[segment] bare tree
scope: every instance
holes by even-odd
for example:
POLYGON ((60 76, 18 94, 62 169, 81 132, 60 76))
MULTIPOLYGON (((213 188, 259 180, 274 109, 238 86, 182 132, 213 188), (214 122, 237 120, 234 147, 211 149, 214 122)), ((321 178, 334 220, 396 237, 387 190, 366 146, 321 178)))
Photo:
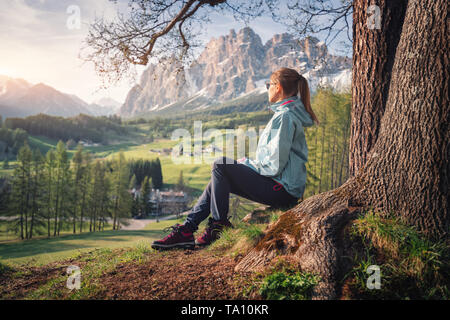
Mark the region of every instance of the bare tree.
POLYGON ((261 0, 239 1, 215 0, 129 0, 129 13, 118 13, 114 21, 109 21, 102 17, 97 18, 91 26, 80 55, 83 60, 94 63, 96 72, 106 84, 116 83, 125 77, 133 76, 135 69, 130 67, 139 65, 146 66, 153 57, 159 64, 166 65, 177 61, 177 74, 194 61, 195 55, 194 49, 203 45, 199 38, 203 31, 206 24, 211 23, 210 16, 212 12, 233 14, 235 19, 243 21, 246 25, 253 19, 268 11, 273 12, 279 0, 261 0))
POLYGON ((351 18, 353 7, 353 2, 349 0, 343 0, 339 2, 327 0, 295 0, 287 2, 288 12, 288 19, 278 21, 291 28, 292 32, 298 36, 319 35, 323 34, 325 43, 328 47, 341 33, 345 33, 350 44, 352 43, 351 28, 351 18))

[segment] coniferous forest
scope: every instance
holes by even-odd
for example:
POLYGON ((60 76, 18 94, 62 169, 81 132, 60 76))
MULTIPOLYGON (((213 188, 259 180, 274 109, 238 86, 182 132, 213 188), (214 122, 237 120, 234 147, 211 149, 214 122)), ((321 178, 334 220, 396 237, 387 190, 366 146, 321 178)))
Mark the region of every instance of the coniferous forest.
POLYGON ((308 148, 307 177, 307 181, 304 198, 338 187, 347 180, 349 174, 348 157, 348 149, 350 129, 351 95, 348 93, 335 93, 328 89, 322 89, 317 92, 312 101, 312 105, 320 121, 320 125, 306 128, 305 132, 308 148))
POLYGON ((64 142, 60 141, 55 150, 50 149, 44 157, 38 149, 31 150, 26 142, 19 150, 17 158, 17 164, 11 177, 2 179, 2 191, 0 195, 0 211, 3 217, 7 222, 7 231, 13 231, 22 239, 31 239, 37 235, 45 235, 49 237, 59 236, 62 231, 77 233, 88 231, 92 232, 105 230, 105 225, 109 225, 114 230, 118 229, 123 219, 132 217, 134 201, 139 202, 129 191, 130 184, 138 187, 147 177, 151 177, 154 187, 158 188, 162 187, 162 174, 159 159, 151 161, 135 160, 126 161, 122 151, 111 160, 94 160, 91 154, 83 151, 83 147, 79 145, 75 154, 70 161, 64 142))
MULTIPOLYGON (((63 139, 75 139, 70 124, 64 136, 60 137, 57 133, 63 131, 63 125, 75 121, 41 115, 24 119, 7 119, 0 133, 5 136, 5 144, 11 148, 11 143, 17 151, 17 164, 10 178, 3 178, 1 198, 1 214, 8 219, 8 232, 14 232, 20 239, 30 239, 36 235, 57 236, 63 231, 79 232, 104 230, 105 225, 117 230, 123 218, 130 218, 146 210, 145 199, 134 198, 129 191, 134 188, 163 189, 162 167, 159 158, 155 160, 133 159, 125 161, 123 154, 119 153, 114 160, 94 160, 94 155, 84 152, 80 145, 70 161, 63 139), (33 134, 62 138, 55 149, 50 149, 44 156, 38 148, 31 150, 28 144, 28 134, 33 134), (61 121, 61 129, 51 132, 43 130, 53 121, 61 121)), ((321 122, 320 126, 314 126, 305 130, 309 150, 307 167, 308 179, 304 197, 332 189, 342 184, 348 178, 348 144, 350 124, 350 93, 334 93, 331 89, 320 88, 312 98, 312 104, 321 122)), ((167 130, 185 125, 192 129, 193 119, 133 120, 124 125, 120 119, 114 122, 103 119, 97 120, 89 117, 89 127, 95 128, 99 133, 101 128, 94 125, 98 121, 127 130, 127 125, 146 122, 149 126, 149 135, 163 137, 168 134, 167 130)), ((226 118, 222 115, 208 116, 203 126, 205 130, 217 124, 230 128, 264 126, 270 118, 271 113, 257 111, 226 118)))

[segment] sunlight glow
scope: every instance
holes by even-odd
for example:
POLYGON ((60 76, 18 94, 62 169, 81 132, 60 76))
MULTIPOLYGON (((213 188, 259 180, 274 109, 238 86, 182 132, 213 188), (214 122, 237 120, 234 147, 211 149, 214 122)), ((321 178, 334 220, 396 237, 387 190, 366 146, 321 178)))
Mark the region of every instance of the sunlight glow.
POLYGON ((17 75, 13 69, 7 67, 1 66, 0 67, 0 75, 1 75, 13 78, 17 77, 17 75))

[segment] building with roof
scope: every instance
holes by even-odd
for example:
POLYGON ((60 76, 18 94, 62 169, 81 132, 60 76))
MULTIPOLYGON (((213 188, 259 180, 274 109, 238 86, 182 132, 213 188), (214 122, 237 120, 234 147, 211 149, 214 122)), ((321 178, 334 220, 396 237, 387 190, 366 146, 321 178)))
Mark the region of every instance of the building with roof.
MULTIPOLYGON (((187 210, 188 208, 189 198, 186 192, 170 190, 166 191, 162 191, 158 189, 152 189, 149 198, 149 203, 147 215, 157 216, 162 215, 178 214, 187 210)), ((133 188, 130 192, 134 198, 142 196, 140 190, 133 188)))

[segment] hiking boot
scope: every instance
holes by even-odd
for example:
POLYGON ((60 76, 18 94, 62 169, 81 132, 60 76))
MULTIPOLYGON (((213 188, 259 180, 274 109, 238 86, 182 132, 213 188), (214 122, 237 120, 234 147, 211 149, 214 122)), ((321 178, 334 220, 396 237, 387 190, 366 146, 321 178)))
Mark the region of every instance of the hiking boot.
POLYGON ((202 235, 195 240, 195 243, 200 246, 206 246, 210 244, 219 238, 221 232, 224 228, 228 227, 232 228, 233 227, 231 223, 227 220, 221 221, 216 221, 211 218, 210 218, 206 229, 202 235))
POLYGON ((162 239, 153 242, 152 248, 162 250, 172 249, 177 248, 190 249, 194 249, 195 245, 195 241, 193 236, 193 232, 187 227, 183 225, 177 224, 163 230, 166 232, 171 231, 171 233, 162 239))

